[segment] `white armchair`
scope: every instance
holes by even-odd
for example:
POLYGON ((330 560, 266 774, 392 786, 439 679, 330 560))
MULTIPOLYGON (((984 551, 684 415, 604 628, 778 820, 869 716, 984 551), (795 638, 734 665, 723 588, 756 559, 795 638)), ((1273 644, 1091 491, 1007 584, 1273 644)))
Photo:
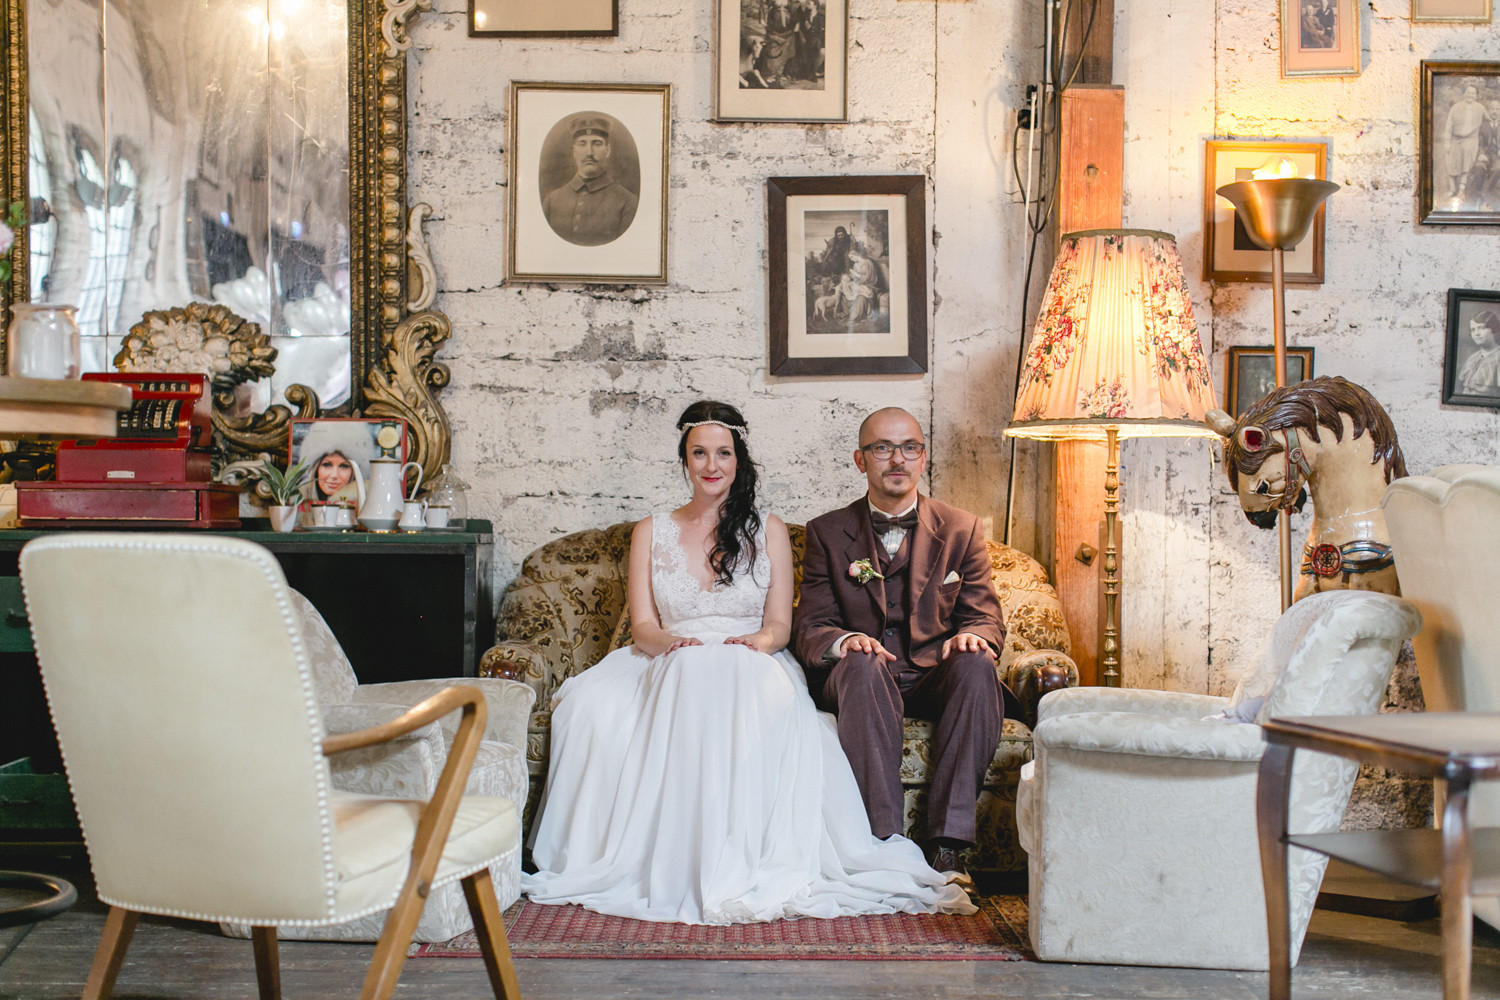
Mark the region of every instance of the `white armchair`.
MULTIPOLYGON (((488 721, 463 793, 501 798, 513 802, 519 814, 526 801, 528 778, 524 749, 526 728, 535 693, 526 684, 497 678, 428 679, 361 685, 335 636, 314 606, 297 591, 289 592, 308 650, 313 681, 328 736, 335 736, 381 725, 449 685, 462 684, 478 688, 488 704, 488 721)), ((340 791, 399 798, 428 798, 433 793, 456 732, 457 716, 451 716, 385 744, 342 753, 328 760, 333 786, 340 791)), ((472 928, 469 908, 456 882, 430 893, 414 936, 420 942, 446 941, 472 928)), ((376 941, 386 914, 378 913, 338 926, 279 928, 281 938, 308 940, 376 941)), ((492 867, 491 879, 502 910, 520 897, 520 854, 517 850, 492 867)), ((249 936, 249 925, 226 925, 223 930, 235 936, 249 936)))
POLYGON ((487 699, 472 687, 451 687, 379 727, 327 737, 314 691, 306 640, 281 570, 269 552, 249 541, 210 535, 71 532, 32 540, 20 553, 21 576, 43 681, 100 898, 110 909, 83 995, 89 1000, 109 997, 141 914, 250 925, 260 997, 280 997, 277 928, 347 925, 351 920, 387 913, 361 996, 367 1000, 391 997, 428 893, 459 883, 470 906, 493 995, 510 1000, 520 996, 490 875, 519 856, 519 814, 514 801, 462 793, 488 714, 487 699), (328 759, 426 728, 450 713, 462 713, 450 753, 432 795, 413 799, 354 794, 332 788, 328 759))
MULTIPOLYGON (((1421 627, 1417 610, 1401 599, 1366 592, 1334 591, 1307 597, 1282 616, 1265 651, 1232 699, 1184 693, 1079 687, 1055 692, 1042 699, 1034 735, 1034 761, 1023 768, 1017 806, 1019 836, 1029 855, 1030 935, 1035 953, 1043 960, 1258 970, 1268 969, 1267 929, 1255 814, 1257 769, 1264 747, 1258 722, 1276 716, 1371 714, 1377 709, 1403 642, 1421 627), (1205 718, 1231 710, 1252 716, 1255 722, 1219 721, 1205 718)), ((1324 755, 1300 754, 1291 792, 1291 828, 1299 833, 1337 830, 1358 766, 1324 755)), ((1293 963, 1306 930, 1327 858, 1292 850, 1293 963)))
MULTIPOLYGON (((1500 711, 1500 573, 1500 468, 1492 466, 1441 466, 1429 476, 1412 476, 1394 481, 1386 490, 1382 503, 1405 596, 1419 608, 1426 624, 1413 644, 1426 707, 1430 711, 1500 711)), ((1485 782, 1472 788, 1469 809, 1470 825, 1476 828, 1500 826, 1500 782, 1485 782)), ((1474 915, 1500 929, 1500 897, 1484 897, 1473 900, 1474 915)))

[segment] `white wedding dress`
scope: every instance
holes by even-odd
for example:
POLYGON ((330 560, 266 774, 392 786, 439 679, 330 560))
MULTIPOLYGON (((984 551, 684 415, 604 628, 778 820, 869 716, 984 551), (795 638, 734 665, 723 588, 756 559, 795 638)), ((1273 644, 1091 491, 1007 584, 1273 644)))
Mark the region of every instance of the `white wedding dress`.
POLYGON ((688 571, 677 524, 667 512, 652 515, 652 590, 663 628, 704 642, 655 657, 624 647, 563 684, 553 700, 551 768, 532 844, 538 874, 522 876, 523 891, 536 903, 576 903, 599 912, 647 920, 714 924, 896 912, 974 912, 965 892, 928 867, 915 843, 896 835, 882 842, 872 835, 852 771, 838 743, 833 717, 816 711, 797 662, 785 651, 771 656, 723 639, 759 630, 771 573, 762 536, 751 572, 737 572, 732 585, 704 590, 688 571))

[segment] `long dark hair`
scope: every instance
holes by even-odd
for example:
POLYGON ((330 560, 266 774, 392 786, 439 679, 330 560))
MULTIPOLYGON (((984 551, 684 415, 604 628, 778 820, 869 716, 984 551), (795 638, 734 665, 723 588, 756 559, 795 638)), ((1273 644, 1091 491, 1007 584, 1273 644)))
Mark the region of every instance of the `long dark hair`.
POLYGON ((693 426, 708 423, 726 426, 731 435, 737 464, 735 477, 721 511, 715 531, 715 544, 708 561, 717 585, 727 586, 732 583, 736 567, 752 568, 758 551, 756 536, 761 527, 761 519, 756 507, 757 469, 744 441, 745 421, 740 412, 730 404, 709 400, 703 400, 690 404, 675 424, 681 433, 678 448, 679 459, 685 471, 687 464, 687 437, 693 426))

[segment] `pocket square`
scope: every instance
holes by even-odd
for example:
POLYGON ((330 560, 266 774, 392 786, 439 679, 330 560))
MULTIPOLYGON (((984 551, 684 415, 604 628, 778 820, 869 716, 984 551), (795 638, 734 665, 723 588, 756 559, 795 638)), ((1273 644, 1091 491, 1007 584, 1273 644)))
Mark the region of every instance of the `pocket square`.
POLYGON ((950 571, 948 575, 942 580, 942 585, 946 586, 948 584, 962 580, 960 574, 956 571, 950 571))

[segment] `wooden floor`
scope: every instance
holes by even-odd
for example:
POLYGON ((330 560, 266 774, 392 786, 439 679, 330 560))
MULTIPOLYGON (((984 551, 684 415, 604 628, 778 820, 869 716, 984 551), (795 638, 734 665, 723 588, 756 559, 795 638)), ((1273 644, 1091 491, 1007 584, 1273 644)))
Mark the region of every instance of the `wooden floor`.
MULTIPOLYGON (((809 961, 796 962, 537 960, 517 963, 526 1000, 641 998, 714 998, 720 1000, 915 998, 998 998, 1120 1000, 1248 1000, 1265 997, 1266 977, 1262 974, 1197 970, 1025 963, 809 961)), ((1365 997, 1381 1000, 1437 1000, 1440 996, 1440 934, 1437 919, 1408 923, 1317 911, 1294 980, 1296 1000, 1365 997)), ((208 926, 148 917, 141 922, 114 995, 121 1000, 201 1000, 255 996, 253 958, 249 941, 225 938, 208 926)), ((75 881, 83 898, 71 912, 38 926, 0 969, 0 1000, 58 1000, 78 997, 103 923, 104 909, 94 898, 78 858, 21 859, 0 855, 0 867, 41 867, 75 881)), ((355 997, 373 946, 282 942, 283 989, 288 1000, 355 997)), ((395 996, 404 1000, 460 1000, 489 997, 480 960, 424 959, 407 962, 395 996)), ((1500 933, 1477 924, 1472 995, 1476 1000, 1500 1000, 1500 933)))

